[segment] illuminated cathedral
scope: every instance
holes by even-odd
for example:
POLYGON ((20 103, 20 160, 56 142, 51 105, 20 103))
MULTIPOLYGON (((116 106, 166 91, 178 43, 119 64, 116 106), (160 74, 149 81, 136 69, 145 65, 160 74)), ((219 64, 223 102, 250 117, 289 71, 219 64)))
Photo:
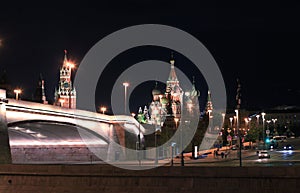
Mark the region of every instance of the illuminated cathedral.
POLYGON ((174 119, 180 120, 183 110, 185 110, 189 113, 195 113, 196 109, 197 100, 201 93, 195 88, 195 83, 193 79, 193 84, 191 90, 184 92, 180 86, 180 83, 177 77, 175 70, 175 61, 172 55, 170 62, 170 71, 169 76, 166 83, 166 88, 164 93, 160 91, 157 87, 157 82, 155 87, 152 91, 152 101, 150 104, 148 109, 146 105, 143 110, 140 106, 138 114, 143 116, 145 120, 138 120, 149 124, 156 125, 157 129, 158 128, 162 127, 168 120, 174 123, 174 119))

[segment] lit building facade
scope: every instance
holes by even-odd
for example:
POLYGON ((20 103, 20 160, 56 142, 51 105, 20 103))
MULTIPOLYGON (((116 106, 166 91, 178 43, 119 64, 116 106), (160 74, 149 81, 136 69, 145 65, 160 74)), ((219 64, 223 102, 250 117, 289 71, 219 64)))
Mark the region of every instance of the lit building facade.
POLYGON ((172 55, 170 62, 170 71, 169 76, 166 82, 166 88, 164 93, 159 90, 156 85, 152 92, 152 101, 149 106, 149 108, 145 107, 143 112, 140 107, 139 114, 143 113, 145 118, 145 122, 156 126, 156 130, 160 129, 163 125, 167 124, 174 124, 174 119, 176 118, 180 120, 184 109, 189 113, 195 113, 197 108, 196 107, 198 103, 196 101, 200 95, 200 93, 195 87, 194 80, 191 90, 184 92, 180 86, 180 83, 177 77, 175 70, 175 61, 172 55))

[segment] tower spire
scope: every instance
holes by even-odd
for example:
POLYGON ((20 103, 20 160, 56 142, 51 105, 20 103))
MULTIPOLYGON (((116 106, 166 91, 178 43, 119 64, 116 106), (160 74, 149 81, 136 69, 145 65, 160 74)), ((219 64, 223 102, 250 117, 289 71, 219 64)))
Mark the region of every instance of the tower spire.
POLYGON ((174 66, 175 62, 173 54, 173 51, 171 54, 170 65, 171 63, 171 68, 169 76, 168 81, 176 81, 177 82, 178 81, 174 66))
POLYGON ((206 109, 209 113, 210 110, 210 113, 213 109, 213 107, 211 99, 211 94, 210 90, 208 90, 207 103, 206 109))
POLYGON ((65 48, 64 53, 64 59, 63 64, 64 66, 67 65, 68 60, 67 57, 67 50, 65 48))

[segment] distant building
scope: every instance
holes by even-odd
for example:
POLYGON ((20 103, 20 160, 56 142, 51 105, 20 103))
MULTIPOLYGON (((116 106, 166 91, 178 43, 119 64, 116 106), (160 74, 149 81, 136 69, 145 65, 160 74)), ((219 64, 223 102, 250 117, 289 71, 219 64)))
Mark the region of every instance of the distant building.
POLYGON ((288 137, 296 136, 300 136, 300 109, 299 107, 291 106, 280 106, 265 111, 266 115, 266 121, 270 122, 271 123, 266 123, 267 128, 269 126, 272 132, 275 127, 276 132, 281 135, 285 135, 288 137))
POLYGON ((65 54, 62 67, 61 66, 60 73, 60 77, 58 87, 59 88, 55 89, 55 94, 54 98, 55 100, 54 105, 63 107, 68 108, 72 108, 72 109, 76 108, 76 91, 72 84, 71 78, 71 74, 73 66, 72 67, 73 64, 68 61, 67 56, 67 52, 65 49, 65 54))

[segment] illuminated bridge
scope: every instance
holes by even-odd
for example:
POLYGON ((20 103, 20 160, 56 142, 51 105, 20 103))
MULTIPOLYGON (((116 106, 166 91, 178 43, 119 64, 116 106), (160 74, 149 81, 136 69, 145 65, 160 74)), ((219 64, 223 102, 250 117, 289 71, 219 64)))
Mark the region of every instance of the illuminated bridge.
POLYGON ((129 155, 125 147, 129 146, 134 149, 139 131, 141 132, 141 138, 144 139, 142 134, 145 130, 144 127, 137 122, 133 117, 124 115, 112 116, 76 109, 68 109, 50 105, 11 99, 5 101, 2 96, 1 107, 1 131, 0 135, 1 145, 1 154, 6 156, 2 157, 0 161, 9 163, 10 156, 12 163, 68 163, 102 161, 112 161, 132 156, 132 159, 136 159, 136 155, 129 155))

